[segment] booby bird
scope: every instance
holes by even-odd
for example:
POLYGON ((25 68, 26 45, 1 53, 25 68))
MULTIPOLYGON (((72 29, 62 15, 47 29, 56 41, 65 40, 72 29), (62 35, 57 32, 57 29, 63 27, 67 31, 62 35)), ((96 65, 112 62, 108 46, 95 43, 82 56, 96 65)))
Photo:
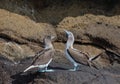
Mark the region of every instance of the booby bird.
POLYGON ((73 63, 74 67, 74 68, 70 70, 75 71, 79 69, 79 67, 81 64, 90 66, 91 68, 92 62, 92 61, 99 57, 101 54, 101 52, 99 55, 89 58, 88 54, 84 53, 85 52, 80 51, 77 49, 73 48, 74 40, 74 36, 72 32, 65 30, 64 30, 66 33, 68 40, 67 40, 65 52, 66 56, 68 59, 69 60, 73 63))
POLYGON ((52 56, 54 55, 54 48, 52 44, 52 40, 54 39, 54 36, 46 36, 44 40, 45 46, 45 48, 37 53, 35 55, 33 59, 33 61, 31 65, 32 66, 30 66, 26 69, 23 71, 25 72, 29 70, 34 68, 38 68, 40 72, 45 72, 49 71, 47 68, 49 64, 50 64, 52 60, 52 56))

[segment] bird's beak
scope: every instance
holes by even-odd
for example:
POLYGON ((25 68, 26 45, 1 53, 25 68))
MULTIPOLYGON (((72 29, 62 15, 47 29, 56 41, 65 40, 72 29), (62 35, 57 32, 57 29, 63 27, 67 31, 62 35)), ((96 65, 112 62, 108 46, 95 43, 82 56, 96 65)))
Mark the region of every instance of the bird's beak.
POLYGON ((63 30, 67 33, 66 34, 70 33, 66 30, 63 30))
POLYGON ((51 36, 51 40, 55 40, 55 36, 51 36))
POLYGON ((69 33, 69 31, 65 30, 64 30, 66 33, 66 37, 68 37, 69 33))

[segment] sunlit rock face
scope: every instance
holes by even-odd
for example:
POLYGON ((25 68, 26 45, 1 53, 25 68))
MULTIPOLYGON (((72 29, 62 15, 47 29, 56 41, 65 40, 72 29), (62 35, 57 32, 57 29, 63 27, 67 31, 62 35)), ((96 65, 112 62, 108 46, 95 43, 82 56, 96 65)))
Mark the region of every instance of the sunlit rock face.
POLYGON ((0 0, 0 84, 74 84, 120 84, 120 10, 120 1, 118 0, 60 0, 0 0), (86 53, 91 57, 95 56, 103 52, 103 54, 95 60, 93 62, 97 68, 81 65, 79 70, 73 72, 68 70, 73 68, 73 64, 65 57, 65 50, 67 38, 64 29, 71 31, 74 35, 75 39, 74 48, 86 53), (36 70, 31 70, 23 74, 23 72, 27 67, 31 65, 33 58, 36 53, 44 48, 44 43, 43 38, 48 35, 56 36, 53 43, 55 50, 55 54, 53 57, 53 61, 49 64, 49 69, 54 69, 54 72, 49 72, 41 73, 36 70))

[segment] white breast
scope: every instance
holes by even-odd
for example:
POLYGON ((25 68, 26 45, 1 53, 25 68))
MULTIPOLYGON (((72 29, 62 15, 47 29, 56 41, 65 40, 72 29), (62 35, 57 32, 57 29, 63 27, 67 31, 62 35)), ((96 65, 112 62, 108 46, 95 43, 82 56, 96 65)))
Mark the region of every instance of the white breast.
POLYGON ((65 52, 67 59, 71 61, 73 64, 76 63, 74 60, 69 54, 66 48, 65 52))

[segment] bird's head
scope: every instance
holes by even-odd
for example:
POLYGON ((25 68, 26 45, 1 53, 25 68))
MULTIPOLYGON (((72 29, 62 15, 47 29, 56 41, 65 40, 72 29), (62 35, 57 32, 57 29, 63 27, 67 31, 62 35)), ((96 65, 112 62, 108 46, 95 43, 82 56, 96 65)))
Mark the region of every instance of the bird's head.
POLYGON ((47 48, 53 48, 52 41, 54 41, 55 37, 56 36, 49 35, 44 38, 45 48, 49 49, 47 48))
POLYGON ((67 30, 64 30, 66 34, 67 38, 73 37, 73 33, 67 30))
POLYGON ((68 39, 67 42, 67 49, 69 47, 73 47, 74 40, 74 36, 73 33, 67 30, 64 30, 68 39))

